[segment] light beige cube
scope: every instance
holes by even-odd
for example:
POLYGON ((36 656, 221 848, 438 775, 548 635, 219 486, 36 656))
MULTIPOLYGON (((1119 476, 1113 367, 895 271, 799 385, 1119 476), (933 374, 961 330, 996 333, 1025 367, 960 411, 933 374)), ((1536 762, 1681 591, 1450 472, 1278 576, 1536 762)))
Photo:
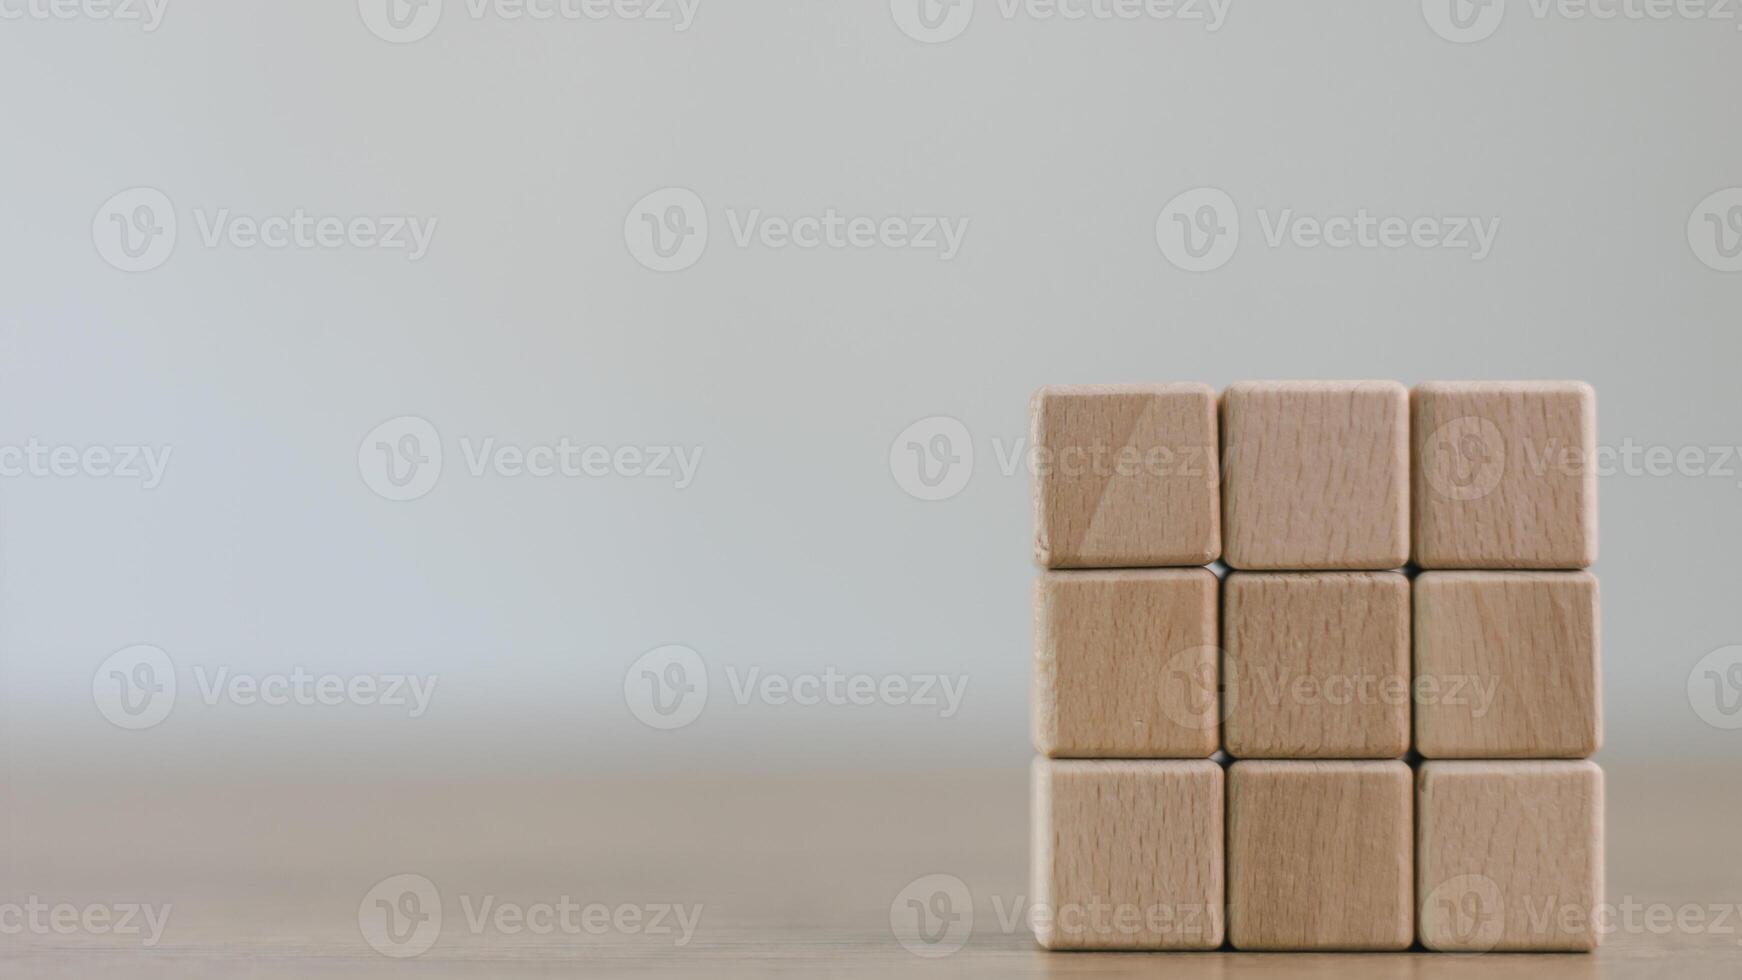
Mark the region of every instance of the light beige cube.
POLYGON ((1208 758, 1218 749, 1218 578, 1206 568, 1054 571, 1041 573, 1035 586, 1035 644, 1033 670, 1033 741, 1038 752, 1051 757, 1114 758, 1208 758))
POLYGON ((1415 742, 1418 753, 1429 759, 1582 758, 1595 754, 1602 742, 1599 593, 1596 577, 1588 572, 1426 572, 1415 580, 1415 742))
POLYGON ((1402 567, 1409 559, 1409 483, 1408 390, 1393 381, 1238 382, 1222 396, 1224 559, 1232 568, 1252 570, 1382 570, 1402 567))
POLYGON ((1092 761, 1036 759, 1032 772, 1032 927, 1041 946, 1053 949, 1163 950, 1218 948, 1224 936, 1224 770, 1212 761, 1092 761))
POLYGON ((1596 396, 1589 384, 1573 381, 1533 382, 1438 382, 1419 385, 1412 394, 1414 457, 1414 562, 1425 569, 1581 569, 1597 559, 1596 396))
POLYGON ((1221 549, 1216 393, 1202 383, 1043 387, 1031 403, 1037 563, 1046 568, 1201 566, 1218 559, 1221 549))
POLYGON ((1233 573, 1224 582, 1224 744, 1235 758, 1278 759, 1400 758, 1410 749, 1411 582, 1398 572, 1233 573))
POLYGON ((1420 938, 1426 948, 1443 951, 1587 951, 1598 947, 1603 924, 1603 774, 1595 764, 1583 761, 1423 762, 1418 773, 1418 882, 1420 938))
POLYGON ((1235 949, 1256 951, 1404 950, 1413 942, 1414 841, 1411 770, 1401 761, 1238 761, 1229 770, 1228 874, 1229 878, 1229 938, 1235 949))

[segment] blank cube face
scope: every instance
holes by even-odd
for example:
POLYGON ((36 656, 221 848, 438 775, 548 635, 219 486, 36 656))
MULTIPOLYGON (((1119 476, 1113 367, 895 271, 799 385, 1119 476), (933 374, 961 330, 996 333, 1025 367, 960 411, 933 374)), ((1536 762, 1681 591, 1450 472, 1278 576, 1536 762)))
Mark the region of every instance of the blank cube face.
POLYGON ((1222 401, 1225 561, 1234 568, 1260 570, 1392 569, 1403 566, 1409 558, 1408 391, 1396 382, 1247 382, 1227 389, 1222 401))
POLYGON ((1043 572, 1037 582, 1032 734, 1037 751, 1051 757, 1108 758, 1208 758, 1218 747, 1218 578, 1206 568, 1182 569, 1043 572))
POLYGON ((1229 940, 1240 950, 1403 950, 1414 938, 1412 780, 1408 765, 1395 761, 1300 762, 1240 761, 1229 769, 1229 940))
POLYGON ((1418 777, 1420 939, 1428 949, 1447 951, 1587 951, 1599 945, 1598 908, 1603 903, 1603 777, 1597 766, 1588 762, 1423 762, 1418 777))
POLYGON ((1043 388, 1032 400, 1037 561, 1045 568, 1202 566, 1218 558, 1221 550, 1215 393, 1200 383, 1054 387, 1043 388))
POLYGON ((1225 749, 1236 758, 1276 759, 1399 758, 1408 751, 1410 735, 1410 582, 1404 575, 1391 572, 1300 573, 1236 573, 1224 582, 1225 705, 1223 721, 1225 749))
POLYGON ((1596 411, 1594 390, 1583 382, 1445 382, 1420 385, 1413 393, 1414 471, 1414 562, 1425 569, 1580 569, 1593 564, 1597 555, 1596 411))
POLYGON ((1415 738, 1417 751, 1426 758, 1583 758, 1594 754, 1601 744, 1600 637, 1597 579, 1587 572, 1435 572, 1421 574, 1415 582, 1415 738))
POLYGON ((1050 949, 1216 949, 1223 940, 1224 867, 1223 852, 1223 769, 1211 761, 1059 761, 1038 759, 1033 767, 1033 925, 1039 944, 1050 949))

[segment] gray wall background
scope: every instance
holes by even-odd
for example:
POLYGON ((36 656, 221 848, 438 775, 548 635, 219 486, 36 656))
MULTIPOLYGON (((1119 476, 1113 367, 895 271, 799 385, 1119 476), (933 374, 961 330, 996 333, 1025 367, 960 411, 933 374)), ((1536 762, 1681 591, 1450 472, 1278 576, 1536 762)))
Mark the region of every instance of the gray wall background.
POLYGON ((1585 378, 1598 388, 1603 445, 1701 449, 1699 472, 1612 474, 1601 481, 1608 757, 1739 756, 1742 734, 1703 722, 1688 689, 1697 661, 1742 639, 1742 459, 1737 367, 1742 275, 1696 237, 1742 199, 1742 159, 1734 91, 1742 24, 1733 19, 1596 19, 1509 3, 1492 35, 1466 44, 1441 36, 1416 2, 1231 3, 1219 28, 1173 18, 1051 20, 979 0, 958 37, 924 44, 888 3, 700 3, 687 30, 643 17, 516 19, 449 0, 427 37, 390 44, 371 4, 169 2, 156 29, 91 13, 0 20, 0 120, 0 447, 167 447, 162 481, 24 470, 0 478, 0 743, 12 772, 289 766, 441 773, 464 768, 917 767, 1026 761, 1030 554, 1027 474, 1000 464, 1026 434, 1026 398, 1041 383, 1264 378, 1585 378), (439 674, 429 710, 205 702, 194 674, 439 674), (701 447, 696 478, 471 476, 461 442, 529 445, 701 447), (1271 247, 1262 224, 1290 215, 1468 216, 1499 225, 1492 249, 1271 247), (201 222, 293 214, 404 217, 437 222, 426 256, 379 248, 207 246, 201 222), (739 246, 733 221, 825 215, 968 222, 957 255, 925 249, 739 246), (804 706, 733 697, 733 678, 814 676, 965 676, 959 712, 909 704, 804 706), (626 704, 625 675, 644 653, 672 643, 695 650, 709 674, 706 709, 681 729, 650 728, 626 704), (1157 244, 1157 217, 1177 194, 1219 187, 1239 208, 1240 245, 1220 269, 1185 272, 1157 244), (939 415, 961 421, 975 452, 967 485, 945 501, 905 493, 889 450, 909 424, 939 415), (97 707, 106 658, 137 643, 158 646, 175 666, 174 709, 155 727, 124 731, 97 707), (429 421, 444 452, 440 480, 418 500, 388 501, 367 480, 370 431, 406 415, 429 421), (708 245, 688 269, 657 273, 633 254, 640 200, 674 186, 706 202, 708 245), (161 191, 177 220, 174 251, 148 272, 116 269, 113 211, 132 221, 138 186, 161 191))

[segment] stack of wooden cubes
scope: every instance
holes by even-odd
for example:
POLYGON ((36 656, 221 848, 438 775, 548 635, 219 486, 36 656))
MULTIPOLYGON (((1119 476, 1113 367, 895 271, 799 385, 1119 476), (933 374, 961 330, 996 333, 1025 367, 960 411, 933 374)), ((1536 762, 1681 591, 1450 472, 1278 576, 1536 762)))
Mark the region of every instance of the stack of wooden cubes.
POLYGON ((1394 382, 1268 382, 1235 384, 1219 397, 1207 385, 1175 384, 1044 388, 1033 404, 1037 561, 1034 681, 1033 926, 1042 946, 1067 949, 1406 950, 1581 950, 1595 947, 1602 890, 1601 771, 1585 760, 1600 743, 1597 588, 1586 568, 1595 558, 1595 403, 1588 385, 1561 382, 1424 384, 1412 392, 1394 382), (1224 582, 1207 566, 1221 557, 1231 569, 1224 582))

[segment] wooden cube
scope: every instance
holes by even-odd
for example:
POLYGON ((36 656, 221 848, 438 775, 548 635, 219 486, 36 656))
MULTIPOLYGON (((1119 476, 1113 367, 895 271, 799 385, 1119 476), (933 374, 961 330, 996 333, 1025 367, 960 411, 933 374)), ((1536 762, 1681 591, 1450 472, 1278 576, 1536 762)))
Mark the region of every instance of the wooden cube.
POLYGON ((1218 751, 1218 578, 1206 568, 1186 569, 1096 570, 1042 572, 1036 583, 1032 722, 1035 749, 1046 756, 1093 758, 1206 758, 1218 751))
POLYGON ((1221 542, 1215 392, 1201 383, 1046 387, 1033 397, 1032 431, 1037 562, 1047 568, 1186 566, 1208 564, 1221 554, 1221 542))
POLYGON ((1412 773, 1401 761, 1239 761, 1230 768, 1228 847, 1229 901, 1228 926, 1231 943, 1240 950, 1403 950, 1414 941, 1412 773))
POLYGON ((1588 951, 1599 945, 1599 907, 1603 901, 1603 774, 1595 764, 1582 761, 1530 761, 1522 762, 1424 762, 1418 772, 1418 882, 1420 939, 1428 949, 1447 951, 1588 951))
POLYGON ((1414 454, 1414 562, 1424 569, 1578 569, 1590 566, 1597 558, 1596 400, 1593 389, 1583 382, 1442 382, 1419 385, 1412 394, 1414 454))
POLYGON ((1233 385, 1222 395, 1223 483, 1225 562, 1233 568, 1256 570, 1376 570, 1402 567, 1409 558, 1408 390, 1395 381, 1358 382, 1246 382, 1233 385))
POLYGON ((1410 748, 1410 580, 1396 572, 1265 573, 1235 572, 1224 583, 1224 744, 1235 758, 1286 759, 1401 758, 1410 748))
POLYGON ((1031 922, 1040 945, 1050 949, 1217 949, 1223 940, 1224 866, 1223 833, 1224 775, 1221 766, 1212 761, 1064 761, 1037 759, 1032 770, 1033 900, 1031 922))
POLYGON ((1588 572, 1426 572, 1415 580, 1415 741, 1417 751, 1426 758, 1582 758, 1595 754, 1601 743, 1599 590, 1596 577, 1588 572))

